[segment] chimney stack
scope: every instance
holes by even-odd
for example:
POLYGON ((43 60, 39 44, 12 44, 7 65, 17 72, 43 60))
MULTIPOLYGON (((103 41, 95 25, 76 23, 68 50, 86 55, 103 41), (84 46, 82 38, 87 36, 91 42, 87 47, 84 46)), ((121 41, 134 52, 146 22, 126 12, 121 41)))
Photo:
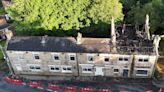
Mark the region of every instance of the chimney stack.
POLYGON ((116 49, 116 37, 115 28, 114 17, 112 15, 111 24, 111 38, 113 46, 113 52, 114 52, 118 51, 116 49))
POLYGON ((10 40, 13 35, 13 34, 12 30, 10 30, 7 28, 5 28, 4 32, 7 38, 7 40, 10 40))
POLYGON ((77 44, 81 44, 82 42, 82 35, 79 31, 76 39, 77 40, 77 44))
POLYGON ((41 43, 44 47, 45 46, 48 35, 46 35, 42 37, 41 39, 41 43))
POLYGON ((115 28, 114 17, 112 15, 111 24, 111 36, 113 45, 117 44, 116 43, 116 37, 115 28))
POLYGON ((150 15, 146 14, 145 25, 145 31, 147 35, 147 37, 150 41, 150 35, 149 28, 150 30, 149 21, 149 16, 150 15))
POLYGON ((154 51, 157 53, 155 54, 159 56, 158 50, 159 46, 159 45, 161 38, 159 35, 155 35, 153 39, 154 49, 154 51))
POLYGON ((126 24, 123 24, 122 33, 123 36, 126 26, 126 24))

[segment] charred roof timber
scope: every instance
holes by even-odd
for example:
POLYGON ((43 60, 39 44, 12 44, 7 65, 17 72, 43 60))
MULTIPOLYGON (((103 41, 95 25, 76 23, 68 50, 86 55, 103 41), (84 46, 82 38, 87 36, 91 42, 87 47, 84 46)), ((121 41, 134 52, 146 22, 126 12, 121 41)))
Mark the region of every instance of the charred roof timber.
POLYGON ((135 52, 136 53, 153 54, 151 53, 157 54, 158 52, 157 53, 158 49, 158 46, 156 45, 159 45, 160 37, 157 35, 151 39, 150 38, 149 27, 150 29, 149 24, 149 17, 147 13, 145 21, 145 26, 143 30, 139 30, 134 27, 134 26, 126 24, 123 24, 122 30, 117 30, 116 32, 117 36, 117 40, 116 44, 117 48, 117 52, 122 53, 126 52, 131 53, 135 52), (156 42, 153 42, 154 41, 156 42))

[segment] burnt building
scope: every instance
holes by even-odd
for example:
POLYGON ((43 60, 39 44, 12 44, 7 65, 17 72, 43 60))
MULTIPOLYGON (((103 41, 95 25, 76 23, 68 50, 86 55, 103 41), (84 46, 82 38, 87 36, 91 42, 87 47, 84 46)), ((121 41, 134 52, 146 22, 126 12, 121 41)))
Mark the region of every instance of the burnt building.
POLYGON ((26 75, 31 76, 29 75, 40 76, 68 76, 72 77, 77 76, 84 77, 82 76, 88 77, 88 76, 92 77, 96 76, 113 77, 139 78, 151 78, 154 73, 155 68, 155 64, 158 59, 158 48, 160 37, 157 35, 150 36, 149 29, 149 18, 147 14, 145 24, 143 30, 136 30, 133 26, 125 25, 120 29, 116 30, 114 23, 114 18, 112 18, 111 23, 111 38, 90 38, 82 37, 82 34, 78 33, 77 37, 60 37, 38 36, 17 36, 13 37, 9 40, 7 48, 6 47, 7 58, 10 62, 12 67, 15 74, 20 75, 26 75))

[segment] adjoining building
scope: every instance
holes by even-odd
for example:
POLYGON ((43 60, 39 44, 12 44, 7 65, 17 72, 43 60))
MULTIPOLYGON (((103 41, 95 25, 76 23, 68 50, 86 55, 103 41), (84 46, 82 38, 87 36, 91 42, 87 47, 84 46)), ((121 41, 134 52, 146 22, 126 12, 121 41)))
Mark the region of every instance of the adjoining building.
POLYGON ((5 39, 9 40, 10 40, 10 39, 13 35, 14 34, 13 29, 13 27, 9 24, 7 22, 6 17, 2 15, 1 17, 0 15, 0 40, 7 40, 5 39))
POLYGON ((38 36, 17 36, 13 37, 9 40, 7 48, 6 47, 7 58, 10 62, 14 72, 17 75, 26 75, 31 76, 29 75, 44 76, 68 76, 72 77, 77 76, 83 77, 81 76, 92 77, 96 76, 113 77, 140 78, 150 78, 153 76, 155 68, 155 64, 158 58, 158 48, 160 37, 157 35, 150 36, 149 29, 149 18, 147 14, 145 23, 145 27, 141 30, 136 30, 133 26, 124 25, 121 30, 115 30, 114 21, 112 17, 111 24, 111 38, 90 38, 82 37, 82 34, 78 33, 78 35, 76 38, 72 37, 60 37, 38 36))

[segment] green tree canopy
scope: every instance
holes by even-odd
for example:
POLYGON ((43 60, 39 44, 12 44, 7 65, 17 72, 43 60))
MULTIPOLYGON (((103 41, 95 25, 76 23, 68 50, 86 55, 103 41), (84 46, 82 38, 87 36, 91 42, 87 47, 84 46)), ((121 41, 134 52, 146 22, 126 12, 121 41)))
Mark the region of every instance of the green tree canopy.
POLYGON ((122 11, 122 4, 118 2, 120 1, 118 0, 93 0, 93 4, 91 5, 91 9, 89 11, 89 15, 93 20, 93 21, 97 23, 99 21, 105 22, 106 23, 110 23, 111 17, 111 16, 115 16, 113 17, 117 20, 116 21, 122 20, 123 16, 122 11))
POLYGON ((17 31, 27 31, 43 29, 46 30, 71 30, 73 29, 78 30, 81 28, 87 27, 100 21, 105 23, 110 24, 110 20, 112 15, 114 16, 116 20, 121 20, 123 16, 122 11, 122 6, 119 0, 13 0, 11 5, 7 10, 8 12, 11 16, 14 21, 13 25, 14 24, 17 31))
MULTIPOLYGON (((144 24, 145 20, 146 13, 147 14, 149 14, 150 18, 150 29, 151 33, 157 32, 157 30, 159 34, 162 34, 162 30, 164 30, 164 16, 163 18, 164 12, 164 2, 161 0, 133 0, 137 2, 136 3, 132 2, 131 5, 130 9, 126 15, 126 17, 125 21, 128 23, 134 24, 135 25, 139 25, 144 24)), ((127 0, 123 0, 121 1, 125 4, 122 5, 126 5, 128 3, 124 2, 127 0)), ((129 10, 129 7, 128 8, 129 10)))

